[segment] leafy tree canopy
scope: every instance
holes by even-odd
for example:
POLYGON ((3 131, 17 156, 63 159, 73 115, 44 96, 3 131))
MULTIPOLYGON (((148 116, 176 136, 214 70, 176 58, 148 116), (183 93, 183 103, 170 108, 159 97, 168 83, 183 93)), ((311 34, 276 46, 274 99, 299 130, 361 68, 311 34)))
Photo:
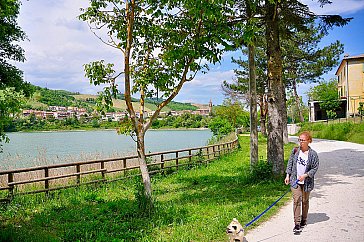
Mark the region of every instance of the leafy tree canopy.
POLYGON ((0 143, 4 140, 9 141, 4 132, 4 126, 11 122, 12 117, 19 108, 23 100, 23 93, 28 96, 32 93, 32 86, 23 81, 23 73, 8 61, 14 61, 23 62, 25 59, 24 54, 24 50, 19 46, 18 42, 26 39, 26 35, 17 24, 17 18, 19 13, 20 1, 16 0, 0 0, 0 143))
POLYGON ((336 100, 338 99, 337 82, 335 79, 331 79, 330 81, 326 82, 320 82, 320 84, 316 86, 310 88, 310 89, 307 93, 311 101, 321 101, 336 100))
POLYGON ((27 39, 25 34, 18 25, 17 18, 19 13, 20 1, 14 0, 0 0, 0 89, 3 89, 7 87, 14 87, 16 91, 23 91, 25 95, 30 95, 32 93, 32 89, 30 85, 23 81, 22 71, 17 68, 9 63, 9 60, 21 62, 25 61, 24 50, 19 46, 18 42, 27 39))
POLYGON ((15 92, 15 88, 13 87, 9 87, 4 89, 0 89, 0 152, 2 152, 2 146, 1 142, 3 141, 8 142, 9 140, 8 138, 3 131, 6 125, 10 124, 12 120, 12 119, 16 112, 18 112, 20 107, 23 103, 24 101, 24 97, 21 93, 17 92, 15 92))
MULTIPOLYGON (((186 1, 164 1, 159 3, 151 1, 125 1, 92 1, 90 7, 86 9, 80 17, 82 20, 89 21, 92 30, 99 28, 106 29, 110 40, 104 42, 120 50, 128 61, 129 68, 125 68, 125 76, 132 78, 134 84, 130 87, 131 93, 142 92, 146 99, 156 97, 158 90, 161 102, 167 104, 178 92, 184 83, 193 79, 197 71, 208 68, 206 62, 219 62, 223 49, 219 47, 225 44, 224 39, 228 39, 227 32, 228 28, 224 13, 228 11, 229 1, 223 0, 210 2, 185 0, 186 1), (131 15, 127 16, 127 12, 132 10, 134 19, 130 23, 128 32, 125 19, 130 19, 131 15), (110 7, 114 11, 108 11, 110 7), (127 11, 123 11, 129 6, 127 11)), ((106 100, 119 91, 115 80, 119 76, 114 69, 114 64, 108 64, 101 60, 85 65, 86 75, 94 85, 110 82, 111 86, 105 89, 102 97, 107 105, 112 103, 106 100)))
POLYGON ((336 109, 339 108, 340 104, 337 88, 337 80, 333 79, 327 82, 321 82, 318 86, 312 87, 310 89, 308 93, 310 100, 316 101, 320 101, 320 107, 324 110, 325 110, 328 115, 328 117, 332 117, 333 114, 336 109))
POLYGON ((220 118, 227 120, 231 125, 233 128, 244 127, 248 127, 249 125, 249 113, 243 109, 243 106, 238 102, 234 102, 229 99, 225 99, 222 106, 219 106, 215 108, 215 115, 220 118))

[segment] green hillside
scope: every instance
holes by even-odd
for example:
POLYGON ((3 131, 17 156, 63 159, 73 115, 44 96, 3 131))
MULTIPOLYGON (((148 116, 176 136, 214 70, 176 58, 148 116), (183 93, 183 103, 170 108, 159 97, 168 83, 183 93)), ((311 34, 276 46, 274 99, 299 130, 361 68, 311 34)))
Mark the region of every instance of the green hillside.
MULTIPOLYGON (((28 99, 27 103, 25 104, 24 108, 42 110, 46 110, 48 106, 72 106, 85 108, 89 111, 93 111, 96 104, 97 95, 75 93, 63 90, 52 90, 35 86, 35 92, 32 97, 28 99)), ((167 111, 195 110, 198 108, 190 103, 183 103, 173 101, 167 105, 162 111, 169 112, 167 111)), ((117 99, 113 99, 113 107, 115 111, 122 111, 126 110, 126 107, 123 94, 120 94, 117 99)), ((152 111, 156 110, 156 105, 161 102, 161 100, 153 99, 147 99, 145 105, 145 111, 152 111)), ((133 98, 133 105, 136 110, 140 109, 138 99, 133 98)))

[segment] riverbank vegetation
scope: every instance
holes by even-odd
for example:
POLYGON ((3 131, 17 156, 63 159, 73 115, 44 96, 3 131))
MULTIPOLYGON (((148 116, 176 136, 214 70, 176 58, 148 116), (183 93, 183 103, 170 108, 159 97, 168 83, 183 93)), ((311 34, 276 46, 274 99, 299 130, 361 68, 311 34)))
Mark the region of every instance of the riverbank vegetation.
MULTIPOLYGON (((239 136, 241 148, 237 151, 219 158, 207 166, 196 167, 188 170, 179 170, 178 173, 167 175, 156 175, 152 177, 155 202, 155 210, 151 213, 146 213, 142 206, 143 201, 140 195, 142 189, 140 179, 130 180, 125 180, 113 183, 90 186, 53 192, 47 198, 44 194, 17 196, 8 204, 1 205, 0 220, 0 241, 7 241, 226 241, 225 228, 235 216, 243 225, 259 214, 280 196, 287 188, 280 179, 274 180, 266 168, 270 166, 265 161, 266 139, 260 136, 258 149, 262 152, 260 165, 251 173, 249 159, 249 136, 239 136)), ((277 211, 284 202, 280 202, 256 223, 259 223, 277 211)), ((287 158, 293 144, 289 144, 284 148, 287 158)), ((286 196, 283 200, 288 200, 290 196, 286 196)))
MULTIPOLYGON (((19 118, 15 120, 5 128, 5 131, 10 132, 24 131, 31 132, 29 131, 73 130, 84 130, 107 129, 116 129, 121 126, 123 122, 128 120, 115 121, 109 120, 102 120, 98 117, 96 117, 89 119, 82 117, 78 119, 74 117, 67 118, 63 120, 51 119, 43 119, 37 118, 33 113, 29 117, 19 118)), ((151 127, 154 129, 187 128, 207 128, 212 118, 213 117, 190 114, 191 113, 186 113, 179 116, 175 116, 169 115, 163 118, 158 119, 153 122, 151 127)), ((230 129, 230 132, 234 129, 230 129)))
POLYGON ((300 130, 307 130, 311 132, 314 137, 323 139, 336 140, 352 142, 362 144, 364 144, 364 122, 360 123, 346 122, 342 123, 328 123, 330 124, 322 123, 303 123, 300 130))

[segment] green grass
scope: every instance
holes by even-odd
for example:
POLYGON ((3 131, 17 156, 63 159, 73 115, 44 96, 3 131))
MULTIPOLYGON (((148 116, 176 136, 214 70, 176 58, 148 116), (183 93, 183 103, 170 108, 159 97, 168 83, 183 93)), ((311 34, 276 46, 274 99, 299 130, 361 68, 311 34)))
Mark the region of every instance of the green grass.
POLYGON ((306 130, 311 131, 314 137, 324 139, 334 140, 347 141, 362 144, 364 144, 364 122, 358 124, 350 122, 346 122, 344 123, 334 123, 330 124, 322 123, 304 123, 300 130, 306 130))
MULTIPOLYGON (((152 177, 152 184, 155 203, 155 211, 150 214, 145 213, 139 209, 138 202, 135 198, 140 180, 135 179, 106 184, 83 187, 53 192, 47 198, 44 194, 21 196, 16 196, 11 203, 0 207, 0 241, 150 241, 228 241, 224 230, 234 217, 244 225, 263 211, 281 195, 289 187, 283 186, 283 179, 276 180, 272 179, 259 180, 250 173, 249 162, 249 137, 240 136, 241 149, 231 154, 226 155, 206 166, 200 166, 165 176, 157 175, 152 177)), ((288 195, 252 226, 254 226, 265 220, 278 211, 278 207, 284 204, 284 200, 290 199, 288 195)), ((266 139, 260 138, 260 151, 265 151, 266 139)), ((286 147, 286 158, 293 145, 289 143, 286 147)))

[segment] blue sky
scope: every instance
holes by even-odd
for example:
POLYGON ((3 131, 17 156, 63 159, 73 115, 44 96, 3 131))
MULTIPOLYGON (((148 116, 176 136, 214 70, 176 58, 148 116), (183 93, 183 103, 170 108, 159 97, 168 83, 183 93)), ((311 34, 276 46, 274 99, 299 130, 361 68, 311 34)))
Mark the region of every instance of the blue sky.
MULTIPOLYGON (((117 63, 123 63, 121 53, 101 43, 90 31, 85 23, 77 19, 80 7, 88 7, 88 0, 33 0, 27 1, 23 0, 19 18, 19 23, 28 36, 29 40, 21 43, 27 59, 26 63, 14 63, 24 71, 25 80, 35 85, 52 89, 61 89, 88 94, 96 94, 102 88, 91 85, 84 76, 83 65, 92 61, 103 59, 108 62, 117 63)), ((322 45, 326 45, 339 39, 344 44, 345 52, 351 55, 364 54, 364 0, 332 0, 333 4, 322 8, 310 0, 302 0, 310 5, 312 11, 321 14, 339 14, 345 17, 355 17, 347 26, 333 29, 323 40, 322 45)), ((237 67, 231 64, 231 56, 239 56, 239 52, 225 54, 220 65, 213 66, 207 74, 198 74, 194 80, 185 85, 174 100, 182 102, 208 103, 211 98, 213 104, 221 104, 224 98, 221 88, 221 84, 223 80, 231 81, 234 77, 233 69, 237 67)), ((303 84, 298 87, 298 92, 307 100, 305 93, 311 86, 307 84, 303 84)), ((326 79, 335 78, 336 67, 330 72, 322 77, 326 79)))

